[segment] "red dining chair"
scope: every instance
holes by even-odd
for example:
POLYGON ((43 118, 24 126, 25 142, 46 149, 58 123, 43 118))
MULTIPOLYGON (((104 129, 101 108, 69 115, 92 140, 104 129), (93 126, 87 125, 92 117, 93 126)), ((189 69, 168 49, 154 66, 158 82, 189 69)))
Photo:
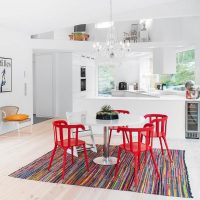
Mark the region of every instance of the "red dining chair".
POLYGON ((172 159, 170 151, 169 151, 167 142, 166 137, 167 124, 168 116, 163 114, 147 114, 144 116, 146 120, 147 118, 149 122, 150 123, 154 124, 155 129, 154 130, 153 134, 153 138, 159 138, 161 149, 162 155, 164 155, 163 147, 162 142, 162 138, 163 140, 167 150, 168 156, 171 162, 172 162, 172 159))
MULTIPOLYGON (((108 139, 109 145, 111 140, 112 134, 113 129, 115 131, 117 131, 118 127, 119 126, 112 126, 110 127, 109 128, 109 132, 110 130, 109 137, 109 141, 108 139)), ((129 114, 131 113, 127 110, 111 110, 120 114, 129 114)), ((128 141, 128 137, 126 133, 125 132, 126 138, 128 141)))
POLYGON ((86 146, 85 141, 79 140, 78 137, 78 133, 79 129, 85 130, 85 129, 84 125, 80 124, 76 124, 72 125, 72 124, 69 125, 66 121, 62 120, 58 120, 53 122, 54 138, 55 145, 51 155, 50 162, 48 168, 48 170, 50 170, 52 163, 57 147, 61 147, 63 150, 63 166, 62 179, 64 179, 65 172, 65 168, 67 155, 66 156, 67 149, 71 149, 72 154, 71 155, 72 163, 74 163, 73 147, 75 147, 82 146, 84 150, 84 154, 86 163, 87 171, 89 171, 88 160, 87 154, 86 151, 86 146), (71 137, 71 129, 76 130, 76 133, 74 138, 71 137), (64 130, 67 130, 67 137, 65 140, 64 135, 64 130))
POLYGON ((146 152, 150 152, 153 163, 157 174, 158 178, 160 178, 160 174, 156 163, 152 148, 152 140, 153 142, 152 134, 154 127, 154 125, 149 123, 147 124, 145 124, 143 128, 136 128, 120 127, 118 128, 118 132, 122 132, 123 140, 123 144, 119 145, 118 156, 115 173, 115 178, 117 175, 119 167, 120 157, 122 150, 123 150, 128 153, 132 153, 134 157, 134 182, 136 186, 138 182, 138 171, 140 168, 140 156, 142 152, 145 152, 145 164, 146 162, 146 152), (129 142, 127 143, 125 139, 125 131, 129 136, 129 142), (145 138, 145 142, 143 143, 141 140, 142 135, 144 132, 146 136, 145 138))

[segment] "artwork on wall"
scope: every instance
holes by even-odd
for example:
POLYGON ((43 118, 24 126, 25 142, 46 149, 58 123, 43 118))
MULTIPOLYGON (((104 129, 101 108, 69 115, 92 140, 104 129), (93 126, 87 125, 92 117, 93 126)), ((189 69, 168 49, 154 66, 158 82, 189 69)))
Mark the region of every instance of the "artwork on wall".
POLYGON ((81 67, 81 75, 80 73, 81 77, 81 78, 85 78, 86 76, 86 68, 85 67, 81 67))
POLYGON ((10 58, 6 58, 0 57, 0 93, 7 92, 11 92, 12 90, 12 59, 10 58))
POLYGON ((80 70, 81 84, 81 91, 86 91, 86 67, 85 66, 81 66, 80 70))

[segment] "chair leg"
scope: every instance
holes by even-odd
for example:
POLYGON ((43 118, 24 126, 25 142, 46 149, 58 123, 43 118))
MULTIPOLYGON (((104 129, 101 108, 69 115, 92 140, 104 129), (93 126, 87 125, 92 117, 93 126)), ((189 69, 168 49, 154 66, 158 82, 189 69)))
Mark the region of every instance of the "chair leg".
POLYGON ((17 131, 19 135, 20 133, 20 125, 18 121, 17 123, 17 131))
POLYGON ((162 155, 164 155, 163 147, 161 137, 159 137, 160 144, 161 148, 162 155))
POLYGON ((147 151, 143 152, 145 153, 145 161, 144 159, 146 165, 147 159, 147 151))
POLYGON ((140 159, 141 153, 139 153, 138 156, 138 170, 140 170, 140 159))
POLYGON ((63 155, 63 168, 62 175, 62 179, 64 179, 65 173, 66 159, 66 153, 67 149, 62 149, 64 150, 63 155))
POLYGON ((143 140, 143 135, 141 133, 141 142, 140 140, 141 144, 143 140))
POLYGON ((116 167, 114 176, 116 177, 118 172, 120 159, 121 152, 121 148, 119 147, 118 151, 118 155, 116 167))
POLYGON ((138 155, 134 154, 134 182, 136 186, 138 183, 138 166, 139 168, 138 163, 139 158, 138 160, 138 155))
POLYGON ((86 145, 84 144, 83 146, 84 150, 84 154, 86 163, 87 171, 89 172, 88 158, 87 155, 86 149, 86 145))
POLYGON ((49 167, 48 165, 48 170, 50 170, 54 156, 57 148, 57 146, 56 144, 52 152, 52 154, 50 160, 49 167))
POLYGON ((169 151, 167 142, 165 137, 162 137, 163 139, 167 150, 168 156, 170 160, 170 162, 173 162, 172 159, 170 151, 169 151))
POLYGON ((111 138, 112 134, 112 129, 110 129, 109 137, 108 144, 110 145, 111 138))
POLYGON ((91 133, 90 134, 91 139, 92 141, 93 147, 93 151, 97 153, 97 149, 96 144, 94 138, 93 131, 92 133, 92 129, 93 128, 89 127, 91 133))
POLYGON ((128 144, 129 143, 129 139, 127 133, 128 132, 125 132, 125 136, 127 140, 128 144))
POLYGON ((74 149, 75 148, 71 147, 71 153, 72 165, 74 162, 74 149))
POLYGON ((160 175, 157 164, 156 163, 154 155, 152 149, 150 149, 150 152, 154 166, 155 167, 158 178, 160 178, 160 175))

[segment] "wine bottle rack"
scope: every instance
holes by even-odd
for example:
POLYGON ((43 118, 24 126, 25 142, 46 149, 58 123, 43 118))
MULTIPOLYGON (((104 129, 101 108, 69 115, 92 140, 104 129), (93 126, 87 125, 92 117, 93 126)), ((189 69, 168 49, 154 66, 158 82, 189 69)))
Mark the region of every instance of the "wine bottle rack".
POLYGON ((186 101, 186 115, 185 119, 186 129, 185 137, 188 138, 195 139, 199 139, 200 133, 200 101, 186 101))

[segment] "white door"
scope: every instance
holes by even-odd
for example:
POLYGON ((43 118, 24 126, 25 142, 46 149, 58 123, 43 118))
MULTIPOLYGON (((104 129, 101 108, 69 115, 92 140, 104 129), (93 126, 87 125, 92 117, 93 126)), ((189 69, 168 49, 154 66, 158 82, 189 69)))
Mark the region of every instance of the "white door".
POLYGON ((35 56, 35 84, 35 98, 36 116, 41 117, 53 117, 54 114, 53 109, 53 59, 52 55, 44 54, 46 55, 39 55, 35 56))

